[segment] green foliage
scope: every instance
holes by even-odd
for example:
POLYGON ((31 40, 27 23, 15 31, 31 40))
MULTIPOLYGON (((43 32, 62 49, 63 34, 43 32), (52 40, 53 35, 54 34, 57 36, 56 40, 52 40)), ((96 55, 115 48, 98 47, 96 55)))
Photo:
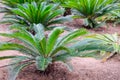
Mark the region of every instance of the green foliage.
MULTIPOLYGON (((100 40, 98 41, 102 42, 103 45, 108 47, 109 48, 109 52, 111 52, 111 54, 107 57, 109 58, 113 56, 115 54, 119 54, 120 52, 120 42, 119 37, 116 33, 114 34, 101 34, 103 35, 99 34, 98 34, 90 36, 88 37, 96 40, 100 40)), ((104 51, 106 51, 105 49, 104 51)), ((107 50, 107 52, 108 52, 108 51, 107 50)))
POLYGON ((76 53, 75 54, 76 56, 85 57, 95 57, 96 59, 97 55, 101 56, 99 55, 101 51, 111 52, 113 49, 111 46, 107 45, 106 45, 100 40, 91 38, 91 35, 88 39, 84 39, 78 42, 71 46, 71 49, 73 49, 73 47, 76 53))
MULTIPOLYGON (((10 11, 14 8, 17 8, 17 5, 20 4, 29 3, 33 2, 40 3, 46 0, 2 0, 0 2, 1 3, 3 4, 1 5, 5 6, 0 8, 0 13, 5 13, 9 14, 7 13, 11 14, 12 12, 10 11)), ((46 2, 47 2, 48 1, 46 1, 46 2)))
POLYGON ((64 13, 64 9, 58 9, 58 5, 56 4, 47 4, 44 2, 43 2, 39 4, 35 3, 37 2, 33 2, 31 3, 26 3, 22 5, 20 5, 19 3, 18 8, 12 9, 12 11, 13 15, 6 16, 5 20, 2 21, 5 22, 9 22, 15 24, 15 23, 19 24, 23 25, 22 24, 26 26, 26 25, 29 26, 33 26, 33 24, 38 24, 40 23, 46 27, 46 28, 51 25, 54 24, 62 23, 63 22, 72 20, 72 17, 70 16, 55 18, 63 14, 64 13))
POLYGON ((29 65, 35 63, 38 70, 40 70, 44 71, 48 66, 51 63, 58 60, 61 61, 65 61, 68 57, 75 56, 73 50, 73 48, 70 48, 68 45, 72 40, 78 37, 87 33, 88 32, 84 29, 77 30, 70 33, 62 37, 60 37, 60 34, 64 32, 63 28, 60 27, 54 28, 47 38, 46 37, 44 33, 44 27, 40 24, 36 25, 34 25, 34 29, 36 33, 35 35, 32 34, 25 29, 25 28, 17 26, 13 26, 10 28, 16 30, 16 32, 10 33, 0 33, 1 37, 2 36, 13 38, 20 40, 24 44, 20 44, 9 42, 1 42, 0 45, 0 51, 10 50, 14 50, 22 52, 25 55, 21 56, 8 56, 4 57, 4 56, 0 58, 1 60, 5 59, 10 58, 14 59, 12 63, 14 64, 12 68, 11 67, 12 72, 10 80, 14 80, 17 78, 15 78, 19 72, 20 70, 29 65))
POLYGON ((119 53, 120 52, 119 48, 120 50, 120 43, 118 35, 116 33, 114 34, 101 34, 103 35, 97 34, 91 37, 92 38, 96 39, 101 40, 103 44, 108 45, 112 47, 113 47, 113 52, 115 52, 119 53))
POLYGON ((74 9, 74 13, 78 16, 82 17, 82 18, 86 19, 85 23, 86 25, 87 26, 91 28, 99 27, 99 26, 96 20, 97 18, 102 16, 110 12, 111 11, 112 11, 118 8, 118 2, 117 4, 116 0, 103 0, 105 1, 101 0, 69 0, 66 4, 67 6, 74 9))
POLYGON ((111 22, 113 22, 113 26, 117 26, 115 25, 120 23, 120 9, 116 10, 115 10, 111 12, 107 15, 106 14, 106 19, 105 17, 106 21, 111 22))
POLYGON ((65 4, 65 2, 70 1, 68 0, 51 0, 56 3, 65 4))

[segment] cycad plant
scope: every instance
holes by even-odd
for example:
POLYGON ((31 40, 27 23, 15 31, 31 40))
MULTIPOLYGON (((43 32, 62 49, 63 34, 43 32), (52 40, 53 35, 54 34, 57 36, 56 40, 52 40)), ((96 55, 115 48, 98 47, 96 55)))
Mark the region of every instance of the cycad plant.
POLYGON ((101 0, 70 0, 68 1, 67 1, 66 5, 69 7, 75 9, 73 11, 79 18, 79 16, 85 19, 85 26, 90 27, 88 28, 92 28, 99 27, 98 22, 96 20, 97 18, 102 16, 108 13, 113 10, 117 9, 118 8, 118 4, 116 0, 103 0, 105 1, 101 0))
POLYGON ((18 8, 12 9, 13 15, 6 16, 5 20, 2 21, 5 22, 10 22, 14 24, 17 23, 25 25, 30 26, 34 24, 38 24, 40 23, 46 27, 46 28, 51 25, 54 24, 56 24, 71 20, 73 18, 70 16, 62 17, 58 17, 59 16, 63 14, 64 13, 64 9, 58 9, 58 5, 56 4, 46 4, 46 2, 43 2, 39 4, 35 3, 37 2, 33 2, 31 3, 26 3, 22 5, 20 5, 19 3, 18 8), (57 16, 58 18, 56 18, 57 16))
MULTIPOLYGON (((20 40, 24 44, 20 44, 9 42, 1 42, 0 45, 0 51, 10 50, 14 50, 22 52, 25 55, 21 56, 6 56, 0 57, 0 60, 11 58, 15 59, 12 64, 12 66, 15 66, 10 70, 12 70, 11 77, 11 79, 9 80, 15 80, 15 78, 19 71, 25 67, 32 64, 36 64, 37 69, 43 71, 47 68, 49 64, 55 61, 64 61, 69 57, 73 56, 74 54, 72 49, 71 47, 70 49, 68 44, 71 42, 73 42, 73 39, 82 35, 86 34, 88 32, 84 29, 76 30, 62 37, 60 37, 60 34, 64 31, 63 28, 58 27, 53 29, 52 31, 48 36, 48 38, 47 39, 44 33, 44 27, 40 24, 34 26, 34 31, 35 29, 36 33, 37 34, 33 35, 24 28, 22 27, 17 27, 13 26, 10 28, 16 30, 16 32, 10 33, 0 33, 1 37, 2 36, 13 38, 20 40)), ((71 43, 70 46, 72 46, 71 43)))
POLYGON ((93 35, 88 38, 91 38, 96 40, 100 40, 98 41, 101 42, 103 45, 108 47, 109 51, 109 52, 108 56, 104 59, 105 61, 115 56, 115 55, 120 53, 120 42, 119 37, 117 33, 113 34, 99 34, 93 35))

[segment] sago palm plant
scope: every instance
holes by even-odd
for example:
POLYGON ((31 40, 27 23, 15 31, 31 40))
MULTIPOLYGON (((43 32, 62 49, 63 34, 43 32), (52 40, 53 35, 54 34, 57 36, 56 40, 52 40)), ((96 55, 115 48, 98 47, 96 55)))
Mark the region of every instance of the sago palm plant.
POLYGON ((70 16, 62 17, 58 17, 59 16, 63 14, 64 13, 64 9, 58 9, 58 5, 56 4, 47 4, 44 2, 43 2, 39 4, 35 3, 37 2, 33 2, 31 3, 27 3, 20 5, 19 3, 18 8, 12 9, 13 15, 6 16, 5 18, 6 19, 2 21, 5 22, 10 22, 14 24, 17 23, 25 25, 30 26, 34 24, 38 24, 40 23, 46 27, 46 28, 51 25, 54 24, 60 23, 71 20, 73 18, 70 16), (57 16, 58 18, 56 18, 57 16))
POLYGON ((113 34, 96 34, 88 37, 96 40, 100 40, 98 41, 101 42, 103 45, 108 47, 109 51, 105 51, 109 53, 107 57, 103 59, 105 60, 105 61, 111 58, 117 54, 119 54, 120 52, 120 39, 117 33, 113 34))
MULTIPOLYGON (((88 32, 84 29, 77 30, 70 33, 62 37, 60 37, 60 34, 64 31, 63 28, 58 27, 53 30, 49 35, 47 39, 44 33, 44 27, 40 24, 34 26, 34 30, 36 31, 36 35, 33 35, 24 28, 22 27, 16 27, 14 26, 10 28, 16 30, 16 32, 10 33, 0 33, 1 36, 9 37, 11 38, 15 38, 23 42, 23 44, 19 44, 10 42, 1 42, 0 45, 0 51, 10 50, 14 50, 22 52, 25 55, 21 56, 6 56, 0 57, 0 60, 11 58, 15 59, 12 64, 12 66, 15 66, 11 69, 12 71, 10 80, 15 80, 16 78, 16 76, 20 70, 27 66, 32 64, 36 64, 37 69, 43 71, 47 68, 49 64, 55 61, 64 61, 69 57, 74 55, 73 50, 73 48, 69 48, 68 45, 74 38, 78 37, 87 33, 88 32)), ((71 44, 70 46, 72 46, 71 44)))
POLYGON ((117 9, 118 8, 118 4, 116 0, 103 0, 105 1, 101 0, 70 0, 68 1, 67 1, 66 5, 69 7, 75 9, 73 10, 74 14, 76 14, 79 18, 79 16, 85 19, 85 26, 92 28, 99 27, 98 22, 96 20, 97 18, 102 16, 108 13, 113 10, 117 9))

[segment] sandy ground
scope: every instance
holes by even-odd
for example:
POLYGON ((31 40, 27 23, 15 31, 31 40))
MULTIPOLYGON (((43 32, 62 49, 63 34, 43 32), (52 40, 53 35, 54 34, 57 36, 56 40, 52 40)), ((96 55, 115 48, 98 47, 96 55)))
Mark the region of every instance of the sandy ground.
MULTIPOLYGON (((22 71, 19 75, 17 79, 18 80, 120 80, 120 58, 118 57, 116 57, 104 63, 101 63, 101 60, 97 60, 92 58, 81 58, 75 57, 77 58, 72 58, 69 63, 72 65, 73 69, 73 71, 72 72, 68 71, 64 65, 61 65, 61 63, 56 63, 55 65, 49 74, 50 75, 41 75, 41 73, 37 72, 36 73, 36 68, 33 66, 31 66, 22 71)), ((110 27, 108 28, 102 29, 103 32, 100 31, 102 30, 97 30, 98 33, 112 33, 116 32, 120 33, 120 27, 114 27, 116 28, 110 27)), ((8 73, 7 68, 0 68, 0 80, 7 80, 8 76, 8 73)), ((0 56, 13 55, 17 55, 20 53, 16 51, 3 51, 5 52, 0 52, 0 56)), ((0 25, 0 32, 9 32, 8 25, 2 25, 4 24, 0 25)), ((0 61, 0 66, 1 66, 5 65, 9 63, 9 60, 4 60, 6 61, 0 61)), ((0 42, 5 41, 11 40, 9 38, 1 37, 0 38, 0 42)), ((69 25, 74 26, 77 24, 73 23, 75 24, 71 24, 69 25)), ((3 14, 0 14, 0 18, 2 18, 3 14)), ((95 32, 97 31, 93 31, 91 30, 89 31, 95 32)), ((78 23, 77 27, 79 25, 78 23)))

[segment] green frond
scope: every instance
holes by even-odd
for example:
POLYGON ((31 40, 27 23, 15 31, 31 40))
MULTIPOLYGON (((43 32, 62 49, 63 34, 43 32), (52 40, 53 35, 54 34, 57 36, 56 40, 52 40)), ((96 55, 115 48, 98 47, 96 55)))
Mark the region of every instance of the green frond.
POLYGON ((62 38, 57 42, 57 45, 61 45, 66 43, 82 35, 85 35, 87 33, 86 29, 81 29, 74 31, 68 34, 62 38))
POLYGON ((57 52, 61 51, 65 51, 70 54, 71 53, 70 49, 64 46, 60 46, 56 48, 55 48, 50 55, 50 57, 54 57, 55 56, 60 54, 57 52))
POLYGON ((16 65, 10 66, 12 67, 8 69, 10 70, 9 73, 9 80, 16 80, 16 78, 18 74, 21 70, 29 65, 34 64, 31 62, 27 62, 29 63, 16 65))
MULTIPOLYGON (((59 9, 55 11, 51 14, 46 17, 46 22, 49 21, 59 15, 63 14, 64 13, 64 9, 59 9)), ((50 25, 50 22, 47 24, 50 25)))
POLYGON ((34 25, 34 29, 36 33, 35 36, 35 37, 37 44, 37 48, 42 55, 44 55, 46 50, 46 37, 44 33, 44 26, 41 24, 36 24, 38 25, 34 25))
POLYGON ((27 55, 28 55, 32 56, 30 55, 35 56, 40 55, 38 54, 34 51, 22 45, 14 43, 8 43, 6 42, 2 43, 4 42, 0 43, 0 51, 10 50, 14 50, 19 51, 27 55))
POLYGON ((13 58, 11 61, 11 65, 10 63, 8 67, 9 69, 9 74, 8 79, 11 80, 16 80, 16 78, 19 73, 23 68, 28 66, 34 63, 31 61, 33 59, 27 56, 16 56, 16 58, 13 58))
MULTIPOLYGON (((32 49, 36 50, 37 53, 39 51, 35 48, 37 48, 37 44, 34 38, 34 36, 23 28, 22 27, 18 27, 14 26, 14 30, 15 29, 19 30, 13 33, 0 33, 1 36, 10 37, 11 38, 15 38, 21 41, 27 46, 32 49)), ((13 27, 12 26, 12 28, 13 28, 13 27)))
POLYGON ((18 56, 2 56, 1 58, 0 56, 0 60, 8 59, 15 58, 18 56))
POLYGON ((67 53, 62 53, 64 54, 55 55, 57 56, 53 57, 53 61, 63 61, 63 62, 70 58, 71 57, 75 57, 67 53))
POLYGON ((91 37, 89 38, 96 39, 102 41, 103 44, 113 48, 113 51, 111 52, 118 52, 118 54, 120 50, 120 46, 119 41, 120 43, 118 35, 116 33, 114 34, 99 34, 91 37))
POLYGON ((103 43, 102 41, 93 39, 87 39, 80 41, 72 45, 70 48, 76 50, 78 54, 79 53, 85 51, 89 51, 93 50, 100 51, 109 51, 109 52, 113 50, 113 48, 103 43))
POLYGON ((46 54, 49 54, 54 48, 56 43, 59 36, 63 31, 63 29, 59 27, 56 28, 49 34, 46 45, 46 54))
POLYGON ((73 19, 73 17, 71 16, 67 16, 65 17, 61 17, 56 19, 49 22, 48 25, 56 24, 57 22, 57 24, 66 22, 67 21, 72 21, 73 19))
POLYGON ((34 29, 36 33, 35 36, 35 38, 39 41, 40 41, 44 38, 45 38, 44 30, 44 26, 41 24, 36 24, 38 25, 34 25, 34 29))

